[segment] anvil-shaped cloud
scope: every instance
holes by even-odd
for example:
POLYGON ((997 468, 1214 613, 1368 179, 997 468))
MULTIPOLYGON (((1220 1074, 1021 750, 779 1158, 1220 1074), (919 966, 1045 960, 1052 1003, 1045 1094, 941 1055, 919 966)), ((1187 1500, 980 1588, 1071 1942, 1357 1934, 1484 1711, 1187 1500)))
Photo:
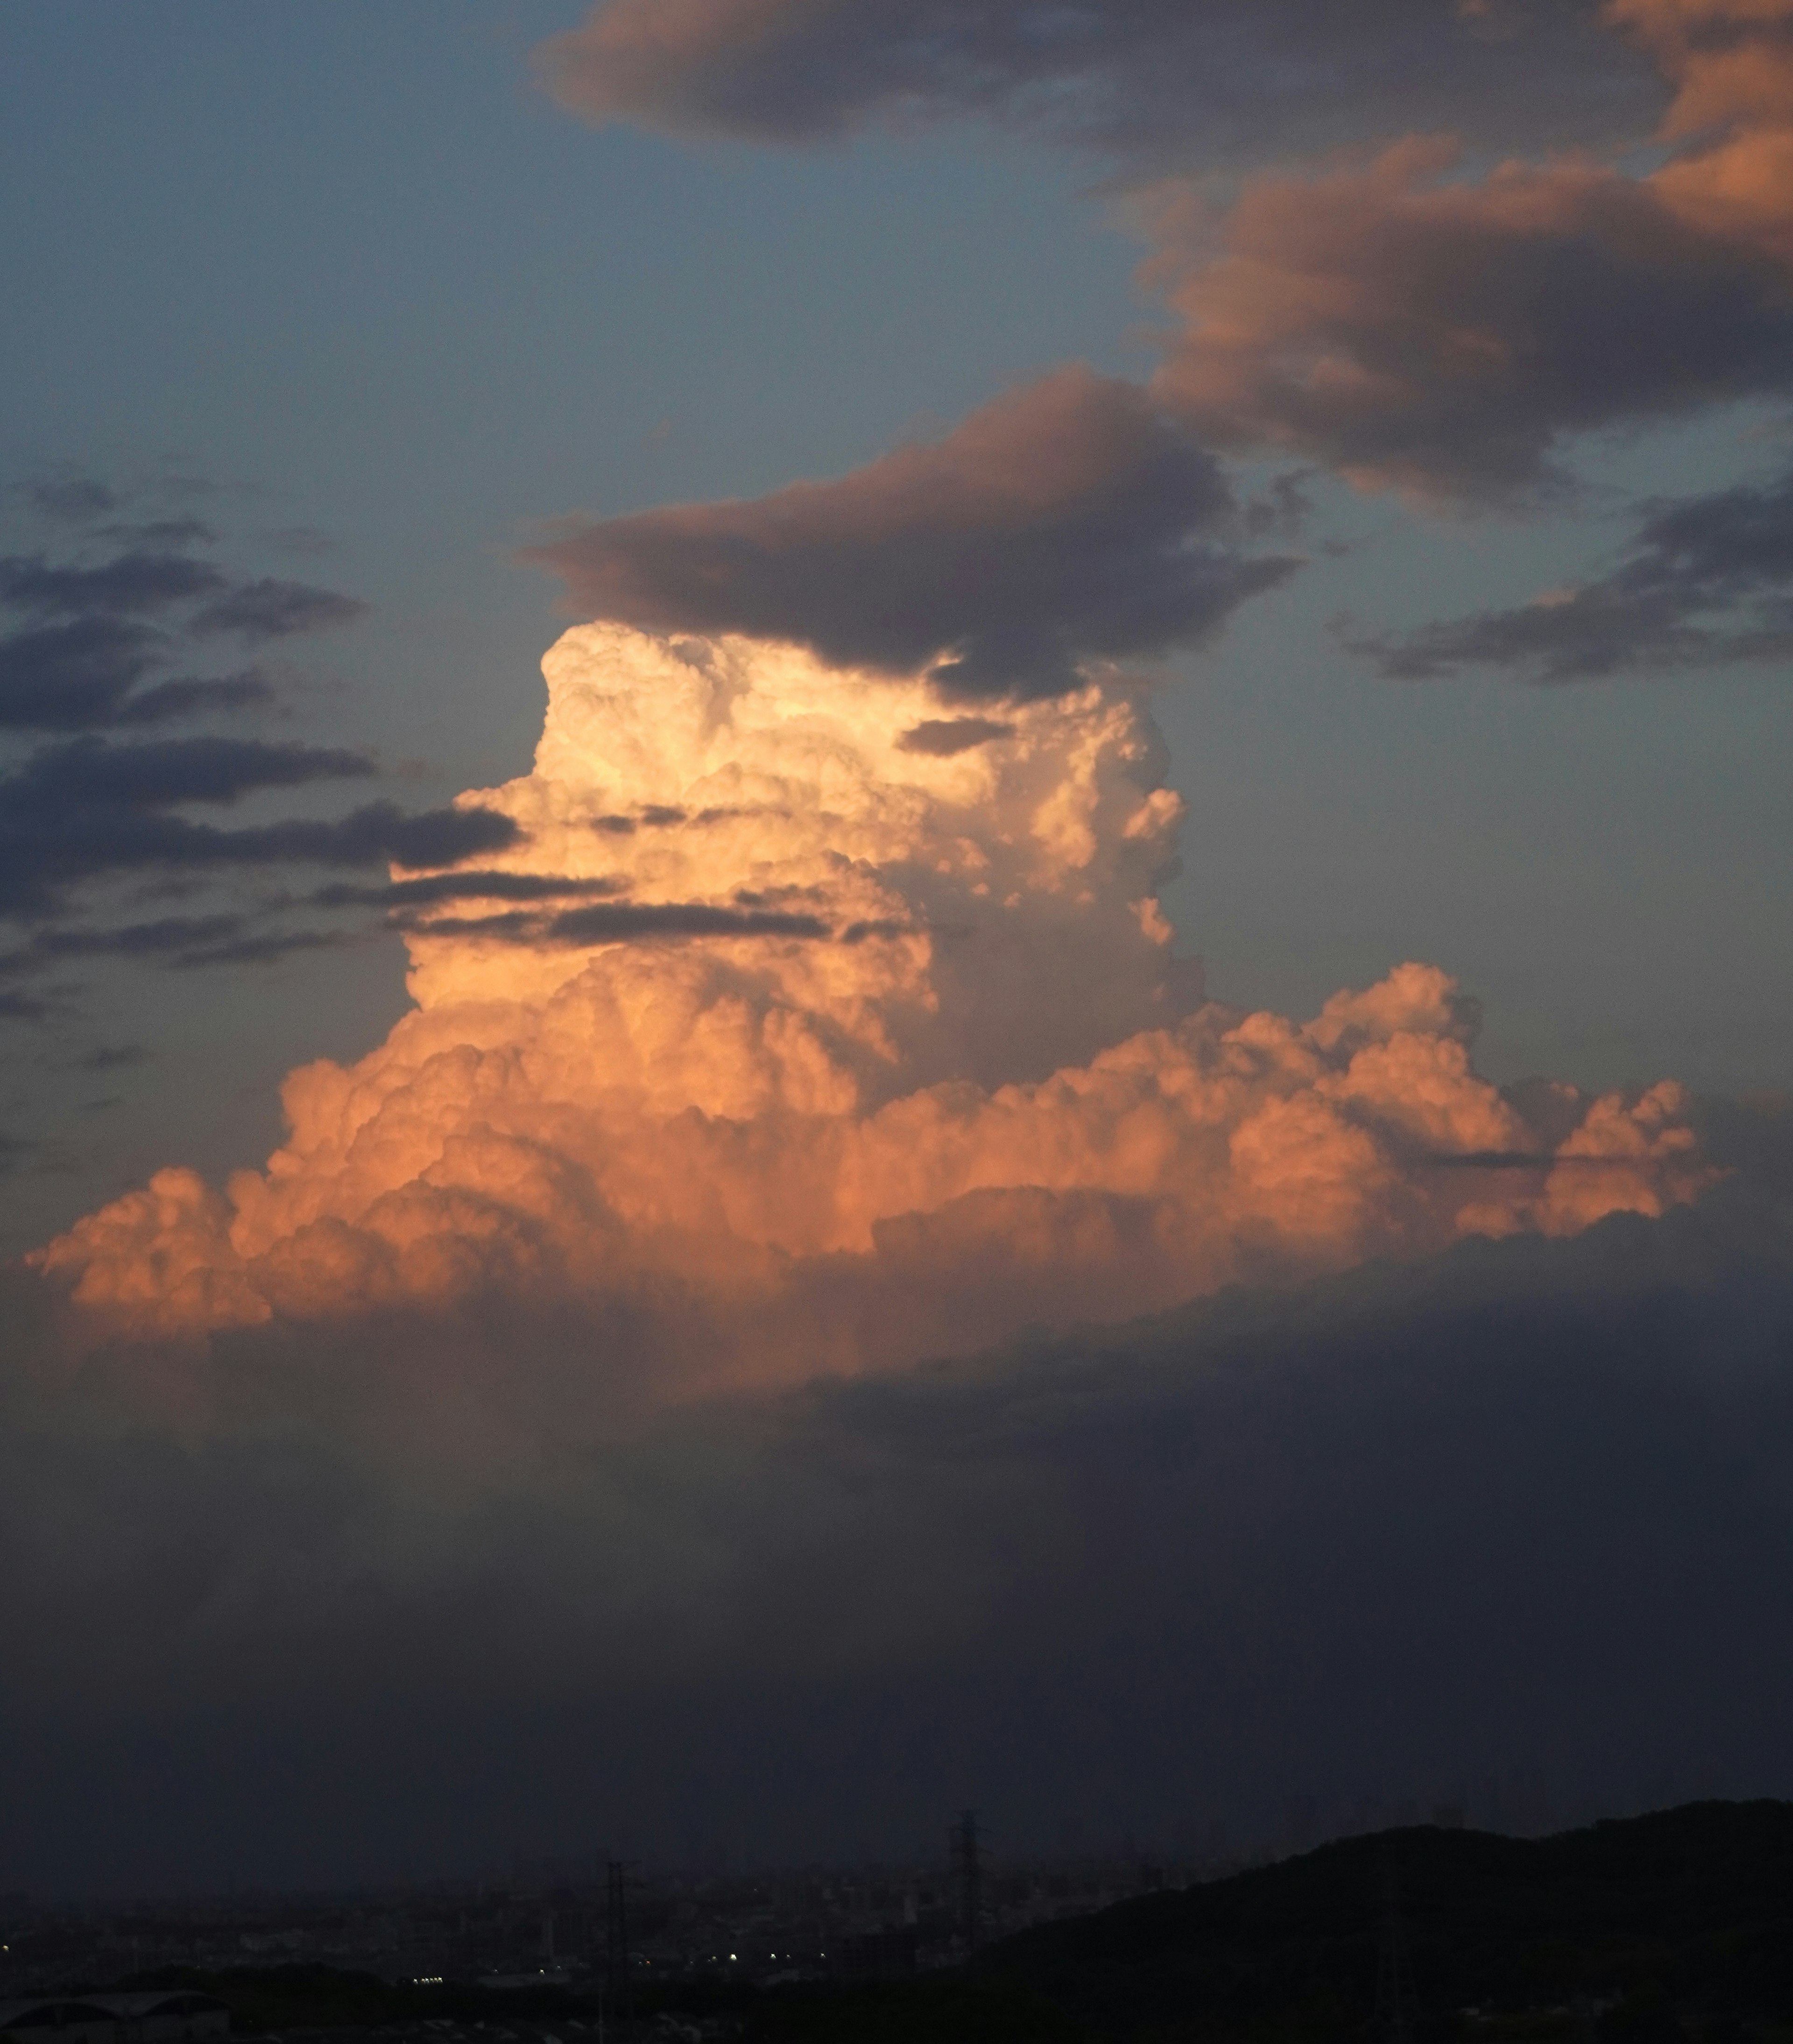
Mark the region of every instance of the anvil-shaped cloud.
POLYGON ((1706 1182, 1677 1088, 1588 1101, 1562 1088, 1507 1098, 1472 1068, 1473 1010, 1442 971, 1409 962, 1368 991, 1340 993, 1306 1024, 1205 1001, 1157 902, 1183 816, 1141 687, 1114 676, 991 717, 945 717, 926 679, 839 672, 796 647, 653 636, 610 624, 571 630, 546 659, 549 713, 531 774, 463 801, 512 817, 526 836, 468 887, 402 901, 416 1007, 358 1066, 308 1065, 286 1083, 290 1141, 222 1195, 177 1168, 81 1222, 34 1259, 104 1325, 165 1335, 499 1295, 568 1301, 626 1347, 606 1374, 652 1374, 656 1394, 902 1363, 1030 1325, 1137 1312, 1245 1277, 1279 1277, 1437 1247, 1466 1234, 1568 1233, 1616 1209, 1658 1214, 1706 1182))

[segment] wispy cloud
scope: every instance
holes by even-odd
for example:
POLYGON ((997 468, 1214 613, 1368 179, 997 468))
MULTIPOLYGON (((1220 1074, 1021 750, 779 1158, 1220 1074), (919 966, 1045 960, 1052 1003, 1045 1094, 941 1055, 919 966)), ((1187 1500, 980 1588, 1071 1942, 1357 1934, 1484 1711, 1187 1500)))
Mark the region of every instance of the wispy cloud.
POLYGON ((1653 507, 1638 525, 1626 556, 1610 574, 1549 593, 1523 605, 1487 611, 1399 635, 1348 635, 1346 643, 1395 679, 1435 679, 1472 667, 1494 668, 1545 685, 1633 674, 1704 668, 1732 662, 1775 662, 1793 657, 1793 474, 1763 485, 1745 485, 1653 507))
MULTIPOLYGON (((198 918, 123 921, 104 895, 123 884, 179 876, 212 884, 285 866, 439 868, 515 843, 519 832, 512 820, 467 806, 408 814, 389 801, 373 801, 333 819, 290 818, 230 827, 190 814, 275 793, 378 778, 372 759, 348 748, 196 735, 121 741, 120 736, 275 707, 280 691, 259 667, 197 672, 214 639, 267 644, 354 623, 367 608, 355 599, 307 583, 239 575, 210 556, 217 536, 195 517, 163 516, 95 478, 71 472, 35 478, 18 494, 50 537, 36 548, 0 556, 0 736, 21 745, 0 762, 0 913, 30 933, 4 960, 11 979, 71 959, 133 959, 185 966, 252 964, 348 941, 349 928, 294 929, 281 902, 239 899, 198 918)), ((41 1018, 44 1002, 22 983, 8 989, 0 1013, 15 1021, 41 1018)))
POLYGON ((217 544, 213 532, 191 517, 94 525, 96 517, 119 509, 119 498, 92 478, 68 478, 29 486, 25 495, 52 524, 83 528, 59 534, 61 548, 0 556, 0 618, 10 613, 10 627, 0 628, 0 731, 83 731, 265 707, 275 699, 271 683, 255 673, 208 677, 177 670, 200 666, 208 642, 225 636, 256 646, 352 624, 367 613, 361 601, 306 582, 239 577, 198 551, 217 544))

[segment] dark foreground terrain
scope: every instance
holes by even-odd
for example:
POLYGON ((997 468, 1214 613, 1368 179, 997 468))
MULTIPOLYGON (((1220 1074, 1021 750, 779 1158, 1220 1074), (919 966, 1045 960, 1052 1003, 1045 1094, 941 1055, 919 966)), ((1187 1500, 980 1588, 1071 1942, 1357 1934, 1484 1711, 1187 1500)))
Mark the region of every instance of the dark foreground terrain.
POLYGON ((1092 2036, 1120 2038, 1341 2038, 1370 2033, 1393 1871, 1421 2035, 1586 2035, 1610 2041, 1793 2034, 1793 1804, 1708 1803, 1536 1840, 1420 1828, 1339 1842, 1299 1858, 1175 1893, 1143 1897, 1088 1919, 1020 1934, 982 1955, 978 1971, 990 1980, 1025 1987, 1092 2036))
MULTIPOLYGON (((1397 1946, 1412 1992, 1406 2033, 1418 2041, 1587 2040, 1587 2044, 1793 2044, 1793 1804, 1706 1803, 1533 1841, 1427 1827, 1336 1842, 1301 1857, 1025 1932, 987 1947, 967 1971, 887 1984, 752 1988, 718 1981, 643 1992, 626 2022, 602 2011, 610 2038, 735 2036, 750 2044, 1327 2044, 1380 2036, 1377 1984, 1397 1946)), ((598 2005, 568 1995, 500 2000, 471 1989, 391 1989, 356 1977, 298 1969, 206 1976, 203 1984, 232 2004, 237 2028, 291 2039, 327 2028, 479 2044, 547 2038, 567 2044, 597 2028, 598 2005)))

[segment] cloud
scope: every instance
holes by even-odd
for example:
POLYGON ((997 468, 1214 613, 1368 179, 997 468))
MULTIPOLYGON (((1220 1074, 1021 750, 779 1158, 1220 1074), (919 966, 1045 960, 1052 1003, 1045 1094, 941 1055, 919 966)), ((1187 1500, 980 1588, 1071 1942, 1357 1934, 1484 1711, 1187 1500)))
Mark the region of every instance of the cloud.
POLYGON ((304 929, 279 931, 240 929, 238 933, 178 951, 171 962, 179 969, 198 970, 222 966, 258 966, 276 964, 294 955, 340 949, 357 940, 352 934, 341 930, 304 929))
POLYGON ((234 934, 240 926, 239 919, 225 914, 201 917, 171 917, 107 929, 53 930, 38 932, 33 940, 32 951, 47 957, 85 956, 110 954, 132 955, 187 951, 196 945, 211 943, 234 934))
POLYGON ((323 824, 295 821, 228 835, 228 857, 246 852, 257 859, 285 859, 330 865, 373 864, 385 861, 406 870, 420 870, 445 866, 516 845, 521 834, 514 820, 473 804, 406 814, 387 801, 366 805, 333 822, 323 824))
POLYGON ((448 901, 496 900, 533 902, 572 897, 615 894, 628 884, 617 875, 579 876, 482 869, 437 874, 372 887, 337 883, 317 891, 310 898, 316 905, 325 907, 382 907, 397 911, 427 908, 448 901))
POLYGON ((1203 1850, 1218 1821, 1242 1845, 1275 1838, 1294 1788, 1318 1792, 1329 1823, 1364 1799, 1445 1800, 1516 1769, 1544 1775, 1549 1822, 1664 1792, 1785 1792, 1786 1628, 1776 1619, 1793 1546, 1784 1476, 1793 1451, 1793 1270, 1771 1204, 1741 1181, 1659 1224, 1620 1216, 1572 1240, 1477 1241, 1423 1263, 1365 1268, 1287 1292, 1241 1291, 1111 1330, 1025 1339, 929 1370, 641 1412, 629 1395, 657 1339, 641 1316, 565 1317, 549 1299, 344 1316, 324 1331, 276 1323, 195 1344, 114 1347, 71 1358, 48 1289, 7 1274, 0 1356, 0 1619, 16 1646, 4 1708, 10 1844, 33 1880, 121 1887, 239 1873, 278 1883, 610 1844, 658 1858, 909 1856, 969 1793, 1014 1854, 1135 1836, 1158 1849, 1203 1850))
POLYGON ((1732 662, 1780 661, 1793 655, 1793 475, 1762 485, 1744 485, 1655 507, 1638 526, 1627 557, 1614 572, 1591 582, 1554 590, 1523 605, 1429 625, 1409 634, 1349 637, 1351 650, 1372 658, 1384 674, 1402 679, 1438 679, 1470 666, 1502 669, 1545 685, 1633 673, 1695 669, 1732 662))
POLYGON ((1566 436, 1625 421, 1665 417, 1793 387, 1793 277, 1776 253, 1744 235, 1715 232, 1673 204, 1660 186, 1584 164, 1506 167, 1480 183, 1451 181, 1455 146, 1426 141, 1397 144, 1368 167, 1253 183, 1220 226, 1218 256, 1171 211, 1162 216, 1172 304, 1187 324, 1153 386, 1161 399, 1217 445, 1295 451, 1366 485, 1399 484, 1424 494, 1510 495, 1537 487, 1566 436))
POLYGON ((294 636, 350 624, 368 614, 367 604, 332 591, 298 582, 265 578, 238 586, 194 613, 190 628, 200 636, 229 632, 253 642, 294 636))
POLYGON ((1529 139, 1603 140, 1617 124, 1648 125, 1660 98, 1645 68, 1599 29, 1592 0, 1469 10, 1424 0, 1372 0, 1343 14, 1287 0, 1107 0, 1099 7, 1067 7, 1042 0, 989 0, 973 8, 928 0, 610 0, 537 52, 544 81, 562 106, 592 121, 625 121, 677 133, 788 144, 833 137, 876 122, 898 126, 967 116, 991 117, 1057 140, 1163 165, 1199 154, 1206 165, 1332 147, 1372 127, 1422 121, 1487 133, 1510 147, 1515 121, 1529 139))
POLYGON ((141 615, 188 603, 228 587, 227 578, 217 567, 183 554, 131 551, 94 567, 51 565, 42 555, 0 557, 0 601, 22 610, 53 616, 141 615))
MULTIPOLYGON (((836 935, 826 921, 814 915, 694 902, 609 901, 544 916, 514 912, 480 916, 408 919, 401 926, 433 941, 479 938, 529 947, 553 945, 588 947, 594 944, 671 939, 775 936, 821 941, 836 935)), ((845 942, 864 935, 865 925, 855 925, 841 934, 845 942)), ((506 898, 501 889, 483 887, 467 890, 506 898)), ((550 890, 556 894, 575 890, 558 882, 550 890)))
POLYGON ((960 717, 948 720, 926 719, 903 734, 898 742, 901 749, 939 757, 951 757, 964 751, 1013 735, 1013 725, 978 717, 960 717))
POLYGON ((1153 386, 1159 399, 1214 445, 1286 449, 1372 486, 1395 483, 1425 495, 1520 495, 1553 478, 1553 459, 1567 436, 1622 421, 1668 417, 1743 398, 1783 394, 1793 383, 1793 75, 1784 57, 1785 0, 1641 0, 1608 10, 1657 56, 1679 88, 1666 127, 1682 147, 1651 175, 1632 177, 1587 157, 1503 163, 1482 177, 1464 178, 1462 148, 1451 138, 1408 136, 1364 163, 1252 179, 1231 207, 1218 211, 1192 186, 1161 186, 1143 210, 1161 250, 1150 269, 1185 325, 1153 386))
POLYGON ((118 500, 111 489, 97 479, 73 471, 39 478, 23 486, 24 495, 40 516, 64 524, 83 525, 92 524, 118 508, 118 500))
POLYGON ((387 801, 369 804, 335 820, 290 820, 228 830, 171 813, 187 805, 229 805, 251 793, 371 776, 376 770, 366 756, 339 748, 201 737, 120 744, 90 736, 39 749, 0 778, 0 913, 40 916, 58 910, 68 889, 97 878, 161 870, 215 870, 279 864, 444 866, 514 842, 517 827, 508 819, 470 807, 406 815, 387 801))
POLYGON ((217 713, 271 706, 278 698, 275 686, 252 669, 234 674, 217 678, 171 679, 137 693, 117 710, 114 722, 123 728, 202 717, 217 713))
POLYGON ((0 639, 0 730, 87 730, 115 720, 135 684, 149 670, 161 646, 160 636, 140 624, 124 623, 102 617, 24 630, 0 639))
MULTIPOLYGON (((332 820, 289 819, 228 829, 184 813, 191 805, 231 805, 246 796, 375 776, 374 762, 347 749, 194 736, 121 744, 108 735, 269 708, 279 700, 275 684, 255 667, 222 674, 166 671, 177 662, 197 663, 206 641, 222 635, 266 643, 351 622, 366 613, 360 601, 306 583, 237 576, 192 551, 215 543, 210 530, 190 517, 133 518, 117 493, 90 478, 66 474, 27 486, 23 494, 40 521, 79 529, 73 540, 0 557, 0 607, 13 621, 0 636, 0 731, 48 739, 0 767, 0 916, 37 925, 31 939, 4 961, 14 976, 65 959, 143 958, 184 967, 254 964, 352 941, 352 931, 284 926, 290 901, 232 902, 197 917, 124 921, 94 900, 94 890, 153 874, 218 881, 282 866, 444 867, 514 843, 515 824, 466 805, 411 816, 381 801, 332 820)), ((44 1003, 23 991, 6 997, 8 1019, 40 1018, 44 1003)))
POLYGON ((830 934, 829 925, 816 916, 768 910, 735 909, 702 903, 661 903, 609 902, 564 912, 552 919, 547 933, 551 941, 583 945, 652 936, 691 937, 764 936, 819 939, 830 934))
MULTIPOLYGON (((947 697, 994 701, 1070 687, 1090 663, 1155 654, 1200 636, 1295 564, 1245 551, 1304 514, 1300 472, 1238 505, 1209 451, 1287 454, 1366 487, 1520 505, 1568 482, 1564 451, 1578 435, 1793 390, 1793 71, 1786 58, 1788 0, 1614 0, 1614 4, 1456 7, 1395 0, 1324 21, 1309 7, 1129 4, 1079 12, 1016 1, 966 10, 916 0, 871 9, 849 0, 612 0, 543 50, 544 71, 562 102, 592 118, 788 140, 847 131, 868 120, 991 112, 1122 151, 1134 189, 1127 208, 1156 247, 1144 274, 1181 323, 1148 390, 1069 370, 983 409, 936 446, 905 448, 836 482, 800 483, 756 501, 675 506, 576 525, 532 557, 564 574, 579 609, 647 629, 739 632, 805 644, 837 664, 907 672, 931 663, 947 697), (1581 133, 1606 153, 1511 154, 1570 133, 1553 109, 1556 91, 1597 106, 1581 133), (1276 164, 1228 184, 1229 115, 1276 164), (1638 175, 1625 156, 1656 126, 1655 168, 1638 175), (1194 155, 1183 175, 1162 175, 1176 133, 1194 155), (1452 133, 1399 132, 1449 117, 1452 133)), ((1553 619, 1491 623, 1503 643, 1579 632, 1589 662, 1619 633, 1671 625, 1656 657, 1706 657, 1713 644, 1655 590, 1629 621, 1599 614, 1599 591, 1553 619)), ((1772 621, 1748 657, 1770 657, 1780 641, 1772 621)))
MULTIPOLYGON (((257 1851, 288 1879, 316 1852, 475 1862, 562 1823, 570 1757, 607 1754, 577 1820, 688 1855, 690 1824, 755 1851, 889 1850, 974 1790, 1013 1841, 1189 1806, 1249 1824, 1282 1808, 1291 1769, 1341 1796, 1421 1793, 1522 1756, 1572 1785, 1687 1750, 1689 1721, 1749 1777, 1779 1751, 1783 1628, 1764 1622, 1789 1546, 1785 1327, 1793 1321, 1784 1114, 1703 1108, 1670 1085, 1591 1100, 1560 1085, 1496 1088, 1475 1070, 1476 1007, 1437 969, 1410 962, 1299 1021, 1207 1001, 1155 902, 1181 821, 1143 697, 1114 682, 1018 704, 976 744, 916 749, 933 698, 925 678, 839 670, 794 647, 583 627, 548 655, 548 713, 530 774, 461 800, 514 834, 478 868, 354 891, 408 919, 414 1007, 367 1058, 290 1074, 281 1151, 221 1189, 175 1164, 0 1276, 0 1623, 17 1646, 0 1763, 16 1851, 45 1865, 106 1815, 119 1882, 167 1845, 163 1792, 198 1841, 245 1769, 294 1785, 258 1802, 257 1851), (134 1737, 155 1737, 167 1771, 126 1808, 106 1769, 134 1737)), ((204 950, 239 933, 172 916, 129 940, 204 950)))
POLYGON ((1162 418, 1137 388, 1073 367, 983 408, 939 443, 906 447, 835 482, 799 483, 756 501, 678 506, 588 523, 526 556, 565 577, 572 602, 587 613, 648 629, 739 633, 806 644, 834 663, 906 673, 930 664, 941 693, 963 699, 1028 697, 1075 688, 1081 662, 1157 652, 1211 631, 1244 599, 1287 577, 1293 561, 1239 553, 1232 494, 1214 461, 1162 418))
MULTIPOLYGON (((87 731, 263 706, 275 700, 271 684, 254 672, 219 676, 177 675, 140 687, 160 667, 190 659, 197 663, 206 641, 228 634, 256 644, 350 624, 366 614, 366 605, 331 590, 293 581, 240 579, 190 550, 214 544, 214 535, 198 521, 187 518, 113 524, 82 532, 73 559, 57 559, 44 551, 0 556, 0 609, 18 621, 0 636, 0 730, 87 731), (101 559, 92 558, 95 546, 107 540, 122 544, 101 559)), ((80 482, 71 502, 93 504, 95 517, 117 507, 117 499, 101 486, 80 482)), ((56 484, 26 490, 40 516, 66 524, 56 484)))
MULTIPOLYGON (((223 965, 273 963, 297 951, 338 947, 351 939, 343 931, 271 931, 254 928, 240 913, 222 912, 199 916, 167 917, 112 927, 42 929, 25 950, 0 956, 0 974, 29 970, 45 961, 102 957, 164 959, 183 970, 223 965)), ((141 1054, 99 1054, 83 1062, 94 1070, 138 1062, 141 1054)))
MULTIPOLYGON (((1468 1235, 1573 1232, 1618 1209, 1660 1214, 1710 1183, 1683 1093, 1672 1085, 1594 1100, 1548 1089, 1541 1108, 1501 1093, 1474 1070, 1475 1011, 1442 973, 1410 962, 1303 1024, 1203 1002, 1154 897, 1181 820, 1142 701, 1098 686, 1017 705, 1002 736, 945 752, 913 747, 928 682, 831 669, 795 648, 664 638, 597 625, 570 632, 547 659, 550 708, 533 774, 457 809, 516 832, 505 866, 556 892, 589 877, 603 897, 544 912, 532 904, 461 915, 460 888, 426 886, 402 905, 417 1008, 359 1066, 301 1069, 283 1095, 291 1137, 264 1174, 238 1174, 223 1196, 178 1169, 85 1220, 39 1258, 101 1326, 198 1331, 525 1295, 654 1330, 646 1396, 915 1361, 941 1345, 1163 1303, 1242 1278, 1423 1253, 1468 1235), (656 811, 664 827, 618 836, 591 829, 594 817, 656 811)), ((502 904, 506 889, 478 873, 466 891, 502 904)))
POLYGON ((252 790, 301 786, 321 780, 368 777, 377 770, 366 755, 343 749, 204 736, 119 744, 88 736, 38 750, 5 776, 6 809, 13 816, 35 812, 63 813, 95 807, 129 810, 160 809, 185 803, 229 803, 252 790))

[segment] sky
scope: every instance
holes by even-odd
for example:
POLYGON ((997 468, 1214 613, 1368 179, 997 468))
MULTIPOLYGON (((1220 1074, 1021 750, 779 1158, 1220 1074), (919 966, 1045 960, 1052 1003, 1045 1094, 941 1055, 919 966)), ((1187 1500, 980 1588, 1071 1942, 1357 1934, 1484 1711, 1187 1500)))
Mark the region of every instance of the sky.
POLYGON ((1666 1792, 1793 1793, 1779 1593, 1789 1556, 1793 819, 1793 9, 1783 0, 664 0, 148 10, 0 0, 0 253, 17 290, 0 350, 0 1602, 21 1657, 0 1700, 10 1824, 0 1885, 68 1890, 364 1877, 555 1850, 765 1858, 910 1852, 969 1802, 1017 1842, 1264 1831, 1296 1792, 1337 1809, 1544 1773, 1564 1819, 1666 1792))

